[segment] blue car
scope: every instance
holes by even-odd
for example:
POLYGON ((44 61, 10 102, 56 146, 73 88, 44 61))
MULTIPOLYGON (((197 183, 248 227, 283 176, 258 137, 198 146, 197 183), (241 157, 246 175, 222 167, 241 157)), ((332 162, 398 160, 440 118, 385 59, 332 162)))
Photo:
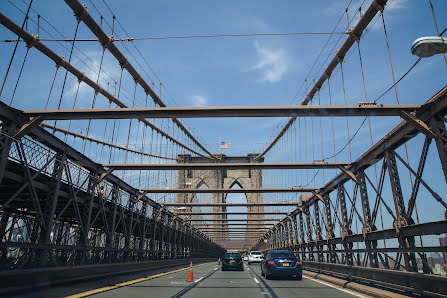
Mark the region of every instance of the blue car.
POLYGON ((284 250, 272 250, 265 255, 265 259, 261 264, 261 273, 266 279, 270 279, 272 277, 293 277, 299 280, 303 279, 302 278, 302 265, 300 260, 296 257, 292 251, 284 250))

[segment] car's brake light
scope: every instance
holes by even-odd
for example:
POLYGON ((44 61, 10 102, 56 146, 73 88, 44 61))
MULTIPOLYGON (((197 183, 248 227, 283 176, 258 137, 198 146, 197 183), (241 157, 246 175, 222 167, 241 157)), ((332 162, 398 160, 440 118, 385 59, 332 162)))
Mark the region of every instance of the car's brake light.
POLYGON ((301 265, 301 262, 299 261, 298 260, 295 266, 301 265))
POLYGON ((268 265, 275 266, 276 266, 275 262, 271 260, 268 260, 268 265))
POLYGON ((242 263, 243 260, 241 259, 240 258, 239 263, 242 263))

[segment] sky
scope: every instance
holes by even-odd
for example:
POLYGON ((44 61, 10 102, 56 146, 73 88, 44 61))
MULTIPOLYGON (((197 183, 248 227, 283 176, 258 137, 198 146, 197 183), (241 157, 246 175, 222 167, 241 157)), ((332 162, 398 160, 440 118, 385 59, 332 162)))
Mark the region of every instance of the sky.
MULTIPOLYGON (((284 105, 299 104, 332 58, 347 36, 343 34, 328 35, 310 35, 136 40, 132 43, 124 42, 117 44, 135 67, 160 95, 168 106, 215 106, 284 105)), ((105 5, 115 14, 114 36, 135 38, 224 34, 318 32, 342 32, 356 24, 359 18, 358 7, 366 10, 371 2, 357 0, 323 1, 158 1, 96 1, 90 0, 85 3, 91 15, 100 23, 99 9, 103 16, 103 29, 112 36, 112 14, 105 5), (348 5, 349 27, 345 10, 348 5)), ((354 45, 348 53, 343 64, 344 84, 347 104, 374 100, 392 85, 393 81, 381 17, 377 16, 366 30, 358 46, 354 45), (360 66, 359 50, 362 58, 364 85, 360 66)), ((194 119, 182 120, 211 152, 218 152, 219 143, 223 141, 231 142, 231 148, 222 152, 229 155, 245 155, 252 152, 262 152, 288 119, 285 118, 228 118, 224 119, 194 119)), ((347 144, 346 119, 339 118, 332 120, 315 118, 298 120, 280 144, 266 156, 266 161, 309 161, 326 158, 333 154, 334 140, 337 152, 347 144), (315 130, 313 140, 311 128, 315 130)), ((418 58, 410 53, 410 45, 417 37, 437 35, 429 1, 392 0, 384 12, 395 78, 400 78, 418 58)), ((12 104, 19 109, 44 108, 48 100, 48 108, 57 108, 57 95, 48 96, 55 71, 54 65, 39 52, 31 50, 12 104)), ((446 84, 447 67, 441 54, 423 60, 397 86, 400 104, 422 104, 446 84)), ((37 21, 37 12, 54 27, 42 21, 39 30, 41 38, 61 37, 54 28, 66 38, 73 38, 76 21, 70 8, 62 1, 34 1, 31 18, 37 21)), ((97 42, 78 42, 71 63, 94 79, 101 60, 102 49, 97 42)), ((330 92, 326 82, 312 104, 344 104, 341 71, 338 66, 330 79, 330 92)), ((120 66, 107 51, 102 62, 103 77, 99 79, 100 85, 116 93, 113 84, 120 81, 120 66)), ((26 51, 24 45, 20 44, 1 100, 10 103, 20 66, 26 51)), ((266 177, 266 184, 279 185, 305 185, 314 173, 288 174, 284 172, 276 179, 271 171, 266 177)), ((19 0, 0 1, 0 11, 21 25, 28 1, 19 0)), ((369 121, 359 131, 351 146, 351 157, 354 161, 371 146, 369 121)), ((377 141, 400 122, 398 118, 370 118, 373 143, 377 141)), ((445 184, 433 144, 428 158, 435 164, 426 171, 427 179, 433 180, 438 192, 445 195, 445 184)), ((3 81, 15 43, 0 42, 0 77, 3 81)), ((437 21, 441 31, 447 27, 447 1, 433 0, 437 21)), ((74 78, 68 76, 62 108, 71 108, 78 85, 74 78)), ((120 98, 131 107, 134 87, 130 78, 124 76, 120 98)), ((80 84, 78 107, 89 108, 94 93, 84 84, 80 84)), ((413 165, 417 164, 423 139, 418 137, 409 148, 409 157, 413 165)), ((68 60, 70 44, 47 41, 47 45, 68 60)), ((334 175, 335 171, 318 174, 314 184, 322 185, 334 175)), ((396 104, 396 97, 393 89, 379 101, 384 104, 396 104)), ((88 39, 95 38, 82 22, 77 37, 88 39)), ((135 106, 145 106, 145 94, 137 89, 135 106)), ((363 119, 352 118, 349 123, 351 135, 356 131, 363 119)), ((337 157, 337 161, 350 161, 349 149, 344 149, 337 157)), ((0 39, 12 39, 15 35, 0 26, 0 39)), ((94 136, 101 137, 103 124, 99 124, 90 132, 94 136)), ((426 213, 435 212, 434 218, 443 218, 433 203, 426 213)), ((78 132, 85 131, 85 121, 71 127, 78 132)), ((60 90, 63 76, 60 72, 54 90, 60 90)), ((108 102, 103 99, 97 101, 96 107, 108 107, 108 102)), ((37 34, 37 25, 30 22, 28 30, 37 34)))

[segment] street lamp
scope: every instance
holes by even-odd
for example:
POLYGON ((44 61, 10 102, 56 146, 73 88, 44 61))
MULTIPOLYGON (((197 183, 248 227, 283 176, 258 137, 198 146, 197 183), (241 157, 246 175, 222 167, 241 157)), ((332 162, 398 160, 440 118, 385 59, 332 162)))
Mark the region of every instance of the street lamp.
POLYGON ((435 36, 429 37, 422 37, 415 40, 411 46, 411 50, 412 54, 422 58, 424 57, 428 57, 432 56, 436 54, 445 53, 447 52, 447 38, 443 37, 435 36))

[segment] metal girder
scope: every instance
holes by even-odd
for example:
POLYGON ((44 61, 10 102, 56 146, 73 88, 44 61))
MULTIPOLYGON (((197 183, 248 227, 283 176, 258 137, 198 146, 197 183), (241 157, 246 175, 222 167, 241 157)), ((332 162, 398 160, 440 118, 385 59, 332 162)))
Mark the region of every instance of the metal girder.
MULTIPOLYGON (((188 188, 166 189, 151 189, 143 188, 139 190, 146 193, 149 193, 192 193, 196 194, 209 193, 296 193, 300 193, 302 192, 307 193, 313 191, 318 190, 318 188, 253 188, 231 189, 192 189, 188 188)), ((163 205, 167 206, 170 204, 165 204, 163 205)))
POLYGON ((24 115, 31 117, 41 117, 45 120, 70 120, 93 119, 125 119, 154 118, 198 118, 247 117, 309 117, 313 116, 320 117, 329 117, 382 116, 401 116, 402 112, 419 112, 424 107, 420 105, 389 105, 385 106, 379 105, 353 105, 349 106, 239 106, 217 107, 174 107, 152 108, 123 108, 101 109, 51 110, 24 110, 24 115))
MULTIPOLYGON (((355 42, 359 40, 363 32, 378 12, 385 7, 387 0, 374 0, 363 14, 358 22, 354 27, 350 29, 348 37, 342 45, 336 52, 330 63, 328 65, 324 70, 320 77, 315 83, 302 102, 301 105, 307 105, 322 87, 325 81, 329 79, 332 73, 339 64, 341 64, 346 54, 355 42)), ((289 120, 283 128, 261 154, 255 158, 262 158, 280 139, 284 135, 288 129, 296 120, 296 116, 289 119, 289 120)))
POLYGON ((289 213, 287 212, 274 211, 270 212, 248 212, 250 211, 244 212, 230 212, 226 211, 222 212, 205 212, 207 211, 199 212, 185 212, 179 211, 174 213, 177 215, 183 215, 181 216, 191 215, 243 215, 247 214, 258 215, 284 215, 289 213))
MULTIPOLYGON (((101 94, 109 100, 109 102, 113 103, 122 108, 127 108, 126 105, 91 79, 89 78, 82 72, 66 61, 62 56, 57 54, 41 42, 33 35, 23 29, 18 25, 7 17, 7 16, 0 12, 0 23, 25 41, 30 46, 34 47, 56 63, 56 65, 62 67, 72 74, 77 77, 79 82, 83 82, 90 86, 96 92, 101 94)), ((191 152, 203 157, 208 158, 208 157, 194 150, 171 136, 147 120, 142 118, 140 121, 168 139, 191 152)), ((199 143, 199 146, 204 146, 199 143)), ((1 103, 1 104, 6 106, 5 104, 1 103)))
POLYGON ((125 151, 145 156, 163 159, 170 160, 178 160, 175 158, 169 157, 152 154, 140 151, 135 150, 107 142, 97 139, 84 135, 67 130, 54 126, 50 125, 46 123, 41 123, 40 126, 46 128, 52 129, 52 130, 60 132, 64 134, 74 136, 75 138, 79 138, 85 140, 103 145, 125 151))
POLYGON ((436 134, 439 136, 436 140, 436 144, 440 161, 444 175, 445 180, 447 183, 447 131, 445 125, 445 124, 439 116, 438 116, 430 118, 430 122, 431 126, 436 134))
MULTIPOLYGON (((407 142, 417 135, 420 132, 412 125, 404 121, 399 124, 389 133, 376 143, 364 153, 355 161, 351 163, 347 169, 353 172, 360 170, 365 170, 379 160, 383 158, 386 150, 393 150, 407 142)), ((439 114, 443 115, 444 112, 447 108, 447 86, 444 87, 423 104, 431 107, 422 113, 417 117, 422 121, 428 122, 429 121, 435 132, 439 137, 436 140, 441 163, 447 182, 447 135, 444 123, 435 120, 440 117, 439 114)), ((337 175, 319 190, 319 194, 324 194, 329 193, 337 189, 339 185, 352 179, 348 175, 343 172, 337 175)), ((316 198, 316 196, 303 203, 303 206, 311 205, 316 198)), ((297 214, 301 211, 298 207, 292 214, 297 214)))
MULTIPOLYGON (((86 7, 76 0, 65 0, 65 1, 73 11, 78 20, 84 22, 89 29, 97 36, 98 40, 104 48, 108 50, 117 60, 122 68, 127 70, 137 85, 138 83, 144 90, 146 94, 150 96, 156 104, 162 107, 166 106, 162 100, 153 90, 140 74, 112 41, 110 36, 106 34, 90 15, 86 7)), ((171 120, 201 149, 214 159, 218 159, 214 155, 205 148, 189 131, 179 120, 175 118, 171 120)))
POLYGON ((203 206, 218 207, 220 206, 225 207, 242 207, 247 206, 245 207, 267 206, 295 206, 299 205, 299 202, 291 202, 267 203, 263 202, 265 203, 162 203, 162 205, 166 207, 170 206, 174 206, 197 207, 203 206))
POLYGON ((409 123, 411 124, 420 132, 431 138, 436 138, 437 134, 424 122, 416 117, 416 116, 406 111, 401 111, 401 117, 409 123))
POLYGON ((280 219, 265 218, 263 219, 191 219, 185 218, 182 220, 187 221, 199 221, 203 222, 216 221, 226 223, 224 222, 231 221, 262 221, 279 221, 280 219))
POLYGON ((27 134, 36 126, 40 124, 43 120, 44 119, 40 116, 36 116, 27 123, 23 125, 20 128, 12 137, 14 140, 18 140, 20 139, 27 134))
POLYGON ((249 231, 254 230, 254 231, 261 230, 268 230, 269 228, 250 227, 228 227, 226 228, 216 227, 214 228, 200 228, 201 231, 222 231, 240 230, 245 230, 249 231))
POLYGON ((113 168, 116 170, 225 170, 248 169, 254 169, 252 170, 261 169, 265 170, 272 169, 309 169, 332 168, 337 168, 340 166, 346 166, 350 163, 332 162, 315 162, 311 163, 191 163, 169 164, 105 164, 102 166, 109 168, 113 168))
POLYGON ((274 224, 272 223, 216 223, 198 224, 192 223, 193 226, 198 228, 201 229, 201 227, 206 227, 215 226, 219 227, 226 226, 245 226, 249 227, 270 228, 274 226, 274 224))

